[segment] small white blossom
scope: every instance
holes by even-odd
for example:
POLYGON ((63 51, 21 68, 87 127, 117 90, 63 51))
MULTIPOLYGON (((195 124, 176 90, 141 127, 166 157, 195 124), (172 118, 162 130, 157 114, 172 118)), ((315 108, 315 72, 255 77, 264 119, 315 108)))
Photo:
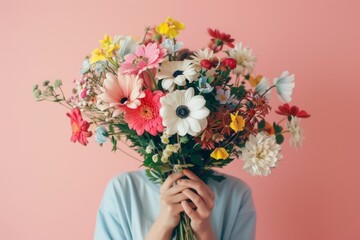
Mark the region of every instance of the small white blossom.
POLYGON ((145 150, 145 152, 149 154, 150 153, 153 151, 153 147, 150 145, 148 145, 145 150))
POLYGON ((161 158, 161 160, 163 163, 167 163, 168 161, 168 157, 163 155, 161 158))
POLYGON ((156 163, 158 160, 158 154, 156 154, 152 156, 153 163, 154 161, 156 163))
POLYGON ((291 136, 289 141, 291 146, 295 148, 301 147, 302 146, 302 142, 304 138, 302 129, 300 125, 300 120, 298 117, 294 116, 293 115, 291 121, 287 123, 287 127, 290 132, 291 136))

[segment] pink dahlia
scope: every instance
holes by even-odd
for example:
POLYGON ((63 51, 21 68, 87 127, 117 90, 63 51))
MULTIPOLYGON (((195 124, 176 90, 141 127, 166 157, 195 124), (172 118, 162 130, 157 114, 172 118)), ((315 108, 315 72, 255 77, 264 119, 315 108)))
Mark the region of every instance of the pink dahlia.
POLYGON ((113 113, 113 117, 115 117, 122 113, 127 107, 133 109, 137 108, 140 104, 140 99, 145 97, 145 93, 142 90, 143 80, 134 75, 120 75, 117 77, 110 73, 106 73, 106 78, 104 81, 104 92, 98 96, 104 102, 109 103, 109 107, 114 107, 115 109, 113 113))
POLYGON ((88 129, 90 125, 87 121, 83 120, 82 115, 79 109, 77 107, 76 109, 72 109, 71 113, 66 114, 71 120, 72 135, 70 140, 75 143, 77 141, 82 144, 86 146, 88 142, 87 138, 92 136, 92 132, 87 130, 88 129))
POLYGON ((158 90, 153 92, 149 90, 145 90, 145 97, 140 100, 142 104, 138 108, 134 109, 126 109, 124 117, 125 120, 128 124, 130 128, 135 130, 139 136, 143 135, 144 131, 148 131, 151 135, 156 136, 159 132, 163 132, 162 118, 159 113, 161 107, 160 98, 165 95, 163 92, 158 90))
POLYGON ((157 68, 159 67, 159 63, 162 62, 167 53, 166 54, 166 49, 162 47, 156 43, 149 43, 146 45, 143 44, 137 47, 134 54, 129 54, 125 56, 125 61, 120 67, 119 71, 123 74, 140 74, 144 71, 148 69, 157 68))

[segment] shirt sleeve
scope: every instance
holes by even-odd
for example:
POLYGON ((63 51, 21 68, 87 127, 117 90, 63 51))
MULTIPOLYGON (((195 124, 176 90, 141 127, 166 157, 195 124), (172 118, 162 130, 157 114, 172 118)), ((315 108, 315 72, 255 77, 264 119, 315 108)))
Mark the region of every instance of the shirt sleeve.
POLYGON ((230 240, 255 240, 256 230, 256 213, 254 203, 252 197, 251 191, 249 188, 245 193, 243 197, 242 202, 238 211, 234 225, 230 235, 230 240))
POLYGON ((130 239, 127 233, 126 228, 126 219, 124 219, 124 214, 121 214, 121 210, 119 213, 119 209, 122 209, 122 201, 119 197, 119 188, 114 182, 113 178, 108 184, 106 188, 99 208, 97 213, 94 237, 94 240, 117 240, 130 239))
POLYGON ((118 214, 105 211, 105 210, 100 207, 97 213, 97 216, 95 230, 94 240, 117 240, 126 239, 126 237, 121 224, 119 220, 119 218, 118 214))

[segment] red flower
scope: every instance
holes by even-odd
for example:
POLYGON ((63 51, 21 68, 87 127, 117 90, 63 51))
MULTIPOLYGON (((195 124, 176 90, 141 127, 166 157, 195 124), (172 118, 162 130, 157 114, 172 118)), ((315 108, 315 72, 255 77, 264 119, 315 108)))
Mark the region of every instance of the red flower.
POLYGON ((154 136, 163 131, 162 119, 159 113, 161 107, 160 98, 165 95, 162 91, 158 90, 153 92, 149 90, 144 90, 146 95, 144 98, 140 99, 141 105, 134 109, 126 108, 125 113, 124 119, 128 124, 130 129, 134 129, 140 137, 143 135, 145 131, 149 133, 154 136))
POLYGON ((235 69, 237 65, 237 61, 233 58, 226 58, 222 61, 222 65, 231 69, 231 70, 235 69))
POLYGON ((206 69, 209 70, 212 68, 213 64, 210 60, 206 59, 203 59, 201 62, 201 66, 206 69))
POLYGON ((281 115, 290 116, 295 116, 301 118, 308 118, 312 115, 309 115, 306 111, 302 110, 300 111, 298 107, 297 106, 293 106, 289 107, 291 106, 287 103, 282 106, 279 106, 277 110, 275 112, 281 115))
POLYGON ((235 41, 231 36, 230 34, 223 33, 216 29, 214 30, 209 28, 208 31, 209 35, 212 37, 210 42, 208 46, 209 46, 209 48, 213 50, 215 53, 221 51, 224 44, 231 48, 235 47, 234 46, 233 43, 235 41))
POLYGON ((77 109, 72 109, 71 113, 66 114, 71 120, 72 135, 70 140, 75 143, 77 141, 82 144, 86 146, 87 142, 88 144, 87 138, 92 136, 92 132, 87 130, 88 129, 90 125, 87 121, 83 120, 82 117, 80 110, 76 108, 77 109))

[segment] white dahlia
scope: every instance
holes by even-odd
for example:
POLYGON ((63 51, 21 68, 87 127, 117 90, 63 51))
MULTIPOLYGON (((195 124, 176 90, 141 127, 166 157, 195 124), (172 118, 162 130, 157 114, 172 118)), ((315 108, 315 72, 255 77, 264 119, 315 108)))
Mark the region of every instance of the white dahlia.
POLYGON ((248 140, 245 144, 245 147, 241 148, 242 157, 245 162, 243 168, 245 170, 254 176, 255 175, 266 176, 271 173, 271 168, 275 167, 278 161, 283 157, 280 153, 281 148, 276 142, 275 135, 268 135, 264 132, 260 132, 256 135, 250 135, 248 140))
POLYGON ((159 70, 160 70, 158 74, 157 75, 158 79, 162 79, 162 85, 163 89, 167 90, 170 92, 172 92, 175 86, 175 84, 180 86, 184 86, 186 83, 186 79, 190 82, 192 82, 198 79, 198 74, 195 69, 191 62, 192 61, 186 60, 184 61, 169 61, 163 62, 159 70))
POLYGON ((186 90, 177 90, 173 92, 169 93, 164 96, 160 98, 161 105, 160 114, 163 120, 163 126, 166 127, 166 134, 171 135, 177 133, 181 136, 185 136, 187 134, 194 136, 198 133, 205 129, 207 125, 207 120, 206 118, 210 113, 209 109, 205 107, 206 101, 202 95, 198 95, 194 96, 194 88, 189 88, 186 90))
POLYGON ((234 74, 239 74, 243 75, 250 74, 252 73, 255 66, 256 59, 252 52, 252 49, 247 46, 245 47, 244 48, 241 42, 237 44, 236 43, 235 47, 229 50, 229 56, 233 58, 237 61, 237 67, 233 70, 234 74))
POLYGON ((277 92, 279 100, 283 102, 287 103, 291 101, 291 97, 293 89, 295 86, 295 75, 293 74, 290 75, 288 71, 284 71, 280 76, 279 78, 275 78, 274 80, 274 84, 276 87, 277 92))
POLYGON ((292 116, 291 121, 287 123, 287 127, 290 132, 291 136, 289 141, 291 146, 295 148, 301 147, 303 139, 304 139, 302 129, 300 125, 300 120, 298 117, 294 116, 292 116))

